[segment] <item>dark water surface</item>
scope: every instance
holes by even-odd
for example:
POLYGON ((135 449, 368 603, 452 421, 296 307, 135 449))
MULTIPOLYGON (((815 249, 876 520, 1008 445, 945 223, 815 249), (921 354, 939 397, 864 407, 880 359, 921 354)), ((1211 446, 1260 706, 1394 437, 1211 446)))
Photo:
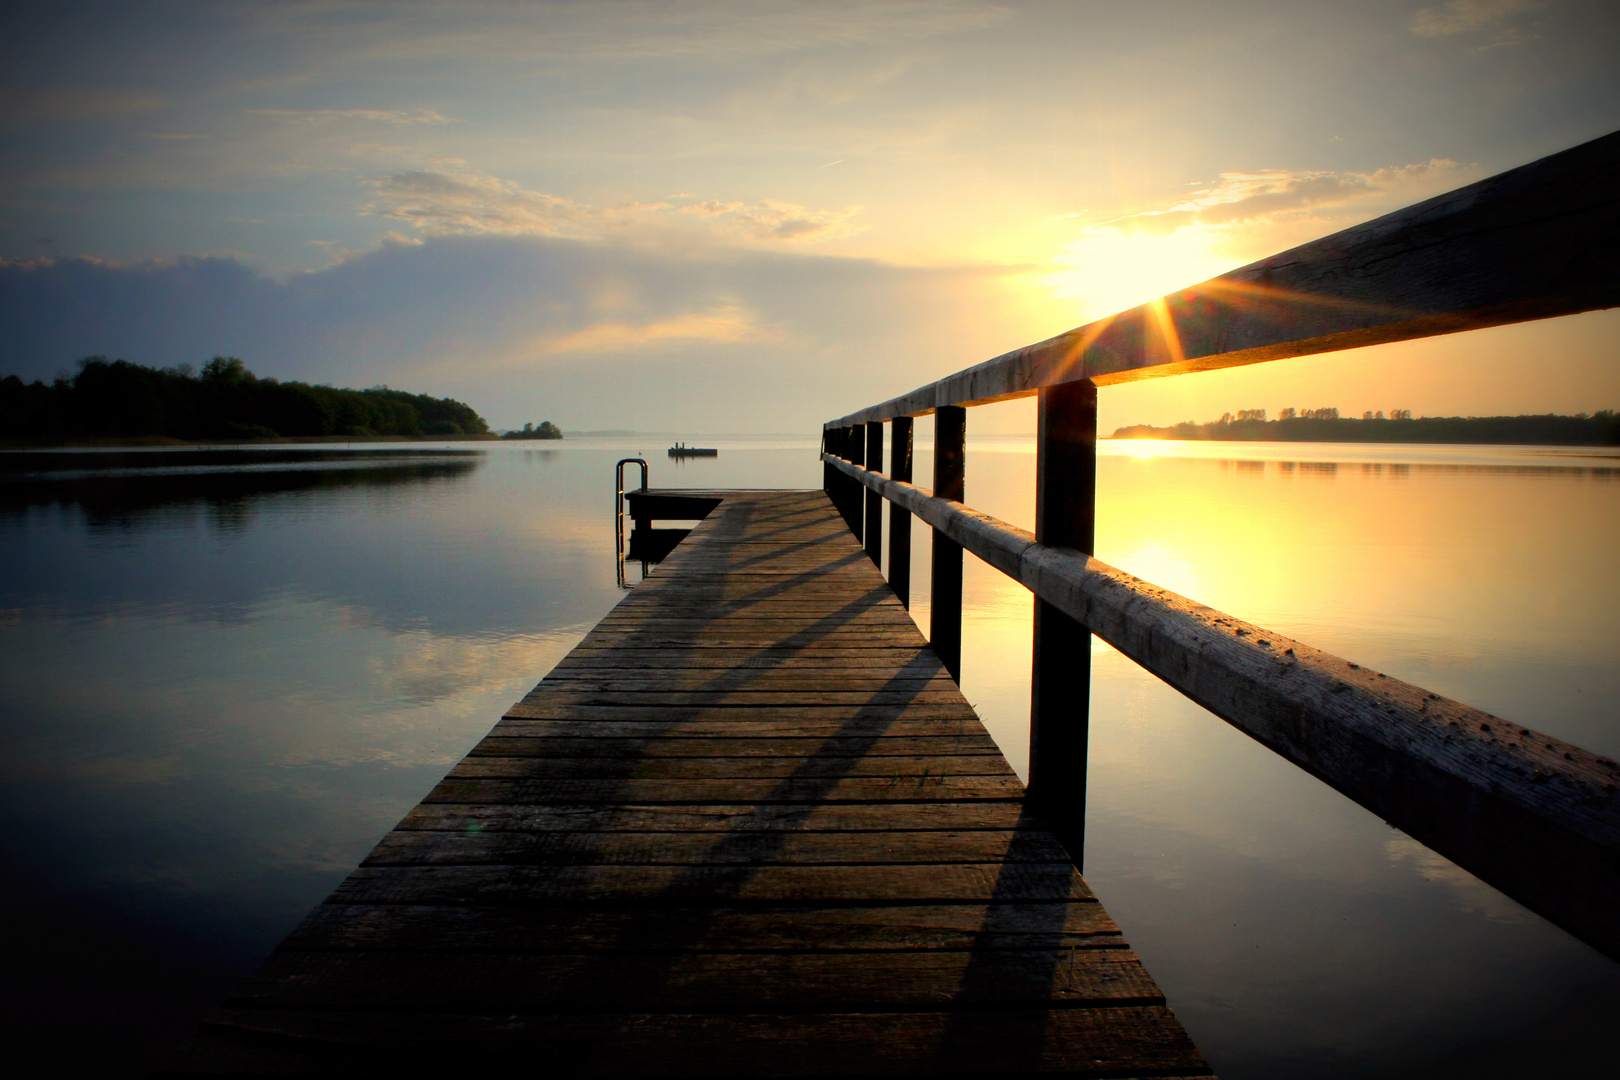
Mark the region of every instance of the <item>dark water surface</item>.
MULTIPOLYGON (((611 471, 615 458, 668 445, 573 439, 561 446, 182 454, 0 456, 0 805, 11 1046, 56 1074, 140 1075, 243 976, 615 601, 611 471)), ((1213 1062, 1227 1078, 1537 1075, 1607 1066, 1620 969, 1287 764, 1097 645, 1087 874, 1213 1062)), ((1620 462, 1533 451, 1231 446, 1108 449, 1101 468, 1099 555, 1165 587, 1603 753, 1620 753, 1615 680, 1620 649, 1620 462)), ((1029 596, 970 558, 964 636, 964 687, 1018 768, 1026 751, 1029 596)), ((722 455, 678 464, 652 455, 653 485, 819 487, 820 468, 809 440, 692 438, 722 455)), ((1026 527, 1034 473, 1027 440, 970 444, 968 502, 1026 527)), ((917 530, 918 577, 926 582, 926 529, 917 530)))

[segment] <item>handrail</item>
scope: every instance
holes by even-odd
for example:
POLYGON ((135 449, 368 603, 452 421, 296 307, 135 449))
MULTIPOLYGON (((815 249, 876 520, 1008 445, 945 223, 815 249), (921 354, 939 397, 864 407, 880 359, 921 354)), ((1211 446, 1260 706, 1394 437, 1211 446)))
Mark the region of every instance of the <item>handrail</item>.
POLYGON ((1260 261, 1170 296, 990 360, 823 426, 824 487, 877 562, 881 507, 867 492, 891 501, 890 584, 906 600, 910 513, 934 527, 930 639, 948 671, 960 673, 960 557, 965 549, 1025 585, 1035 595, 1028 792, 1080 862, 1083 851, 1090 635, 1094 633, 1182 693, 1440 853, 1612 957, 1620 955, 1620 764, 1364 668, 1150 585, 1092 559, 1098 385, 1247 364, 1620 305, 1620 132, 1260 261), (962 505, 966 406, 1038 394, 1036 533, 1032 535, 962 505), (910 483, 911 417, 935 413, 934 485, 942 497, 910 483), (882 421, 893 420, 895 454, 888 477, 881 475, 882 421))
POLYGON ((1076 551, 1039 544, 1031 534, 914 485, 899 482, 827 454, 823 461, 914 515, 1021 584, 1180 692, 1452 861, 1608 954, 1620 959, 1620 765, 1581 748, 1397 680, 1159 588, 1076 551))
POLYGON ((885 402, 825 423, 827 429, 931 413, 940 406, 971 406, 1034 395, 1041 388, 1087 379, 1101 385, 1243 365, 1574 313, 1620 305, 1620 142, 1617 132, 1254 263, 1154 301, 980 363, 885 402))

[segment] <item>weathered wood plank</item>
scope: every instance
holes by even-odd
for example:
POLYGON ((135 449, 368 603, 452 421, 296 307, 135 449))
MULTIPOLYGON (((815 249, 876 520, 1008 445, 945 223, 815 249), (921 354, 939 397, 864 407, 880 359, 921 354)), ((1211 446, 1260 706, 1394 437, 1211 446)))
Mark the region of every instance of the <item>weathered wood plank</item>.
POLYGON ((603 757, 645 759, 700 757, 705 758, 799 758, 818 753, 834 757, 996 755, 1000 755, 991 738, 974 735, 936 736, 892 736, 804 738, 759 736, 738 738, 713 734, 677 733, 666 736, 637 737, 609 736, 561 736, 539 732, 488 735, 469 752, 469 757, 514 757, 541 756, 579 758, 603 757))
POLYGON ((870 579, 859 580, 852 574, 837 578, 811 577, 798 580, 742 573, 716 576, 669 576, 656 573, 635 587, 620 603, 655 603, 697 596, 726 600, 745 600, 798 599, 807 602, 836 601, 845 605, 884 604, 894 597, 890 589, 874 585, 870 579))
POLYGON ((420 803, 399 823, 399 830, 431 830, 457 832, 502 830, 525 831, 641 831, 750 833, 755 831, 794 832, 837 831, 1008 830, 1041 826, 1017 800, 967 802, 955 801, 904 803, 785 803, 685 805, 651 804, 494 804, 420 803))
POLYGON ((727 599, 692 595, 616 607, 608 617, 615 620, 640 621, 662 618, 724 618, 821 619, 847 615, 871 616, 902 625, 911 616, 897 602, 876 600, 847 603, 834 596, 820 600, 802 595, 761 598, 752 597, 727 599))
POLYGON ((757 722, 764 720, 788 721, 798 719, 807 721, 856 720, 916 720, 965 721, 975 718, 966 702, 931 704, 888 705, 830 705, 807 707, 772 706, 739 704, 730 706, 664 705, 599 706, 549 702, 542 704, 517 703, 506 711, 505 717, 512 719, 633 720, 757 722))
POLYGON ((621 613, 617 611, 605 621, 611 626, 637 627, 667 622, 687 622, 698 620, 726 625, 761 621, 784 624, 799 622, 810 624, 832 624, 902 630, 915 629, 917 625, 903 608, 884 605, 852 605, 770 602, 730 605, 715 601, 694 601, 679 604, 648 605, 621 613))
POLYGON ((948 773, 953 777, 1010 776, 1013 771, 999 755, 944 756, 843 756, 820 754, 811 756, 779 757, 742 756, 720 757, 672 757, 639 759, 553 756, 471 756, 454 766, 448 776, 454 779, 633 779, 637 781, 680 780, 756 779, 928 778, 948 773))
POLYGON ((732 670, 770 669, 783 671, 826 670, 868 674, 874 669, 903 674, 922 673, 933 677, 944 672, 943 666, 925 646, 910 646, 885 649, 846 649, 819 647, 811 652, 769 651, 715 648, 685 652, 675 649, 656 655, 637 654, 631 662, 615 649, 581 643, 553 670, 566 673, 585 668, 622 668, 628 665, 639 669, 668 668, 682 671, 709 668, 732 670))
POLYGON ((384 837, 363 862, 363 866, 534 865, 817 865, 1060 862, 1069 859, 1063 847, 1043 832, 974 830, 962 832, 773 833, 760 831, 733 836, 694 832, 602 833, 574 832, 540 833, 486 832, 463 835, 398 830, 384 837))
POLYGON ((1100 943, 1119 945, 1120 931, 1098 902, 1079 901, 1071 903, 1019 903, 853 907, 789 906, 712 908, 491 907, 418 905, 320 904, 283 943, 286 949, 302 951, 352 949, 429 951, 578 952, 596 949, 646 952, 667 941, 672 948, 721 952, 823 950, 833 941, 844 951, 939 948, 957 950, 1005 948, 1058 948, 1100 943))
POLYGON ((583 641, 590 647, 608 646, 625 650, 662 650, 686 648, 747 648, 759 650, 798 651, 822 642, 841 648, 887 649, 910 646, 918 639, 908 634, 856 629, 802 630, 783 637, 773 636, 768 629, 739 628, 715 631, 696 630, 682 633, 603 631, 591 631, 583 641))
POLYGON ((1090 900, 1093 895, 1071 865, 1067 862, 912 865, 721 866, 601 865, 542 867, 520 866, 435 866, 356 869, 332 894, 332 903, 484 904, 655 904, 659 905, 734 904, 754 902, 811 904, 901 902, 964 903, 1090 900))
POLYGON ((664 674, 643 669, 598 669, 584 671, 554 672, 537 685, 535 693, 546 690, 573 692, 588 690, 646 693, 684 693, 703 690, 713 691, 786 693, 799 689, 863 692, 870 691, 956 693, 955 683, 946 676, 907 677, 868 670, 854 674, 837 671, 802 671, 787 673, 757 669, 740 671, 705 670, 664 674))
POLYGON ((426 796, 425 802, 508 803, 632 803, 879 802, 938 801, 950 799, 1018 799, 1024 792, 1016 776, 968 776, 942 775, 913 777, 785 779, 643 780, 542 780, 445 778, 426 796))
POLYGON ((720 691, 687 690, 638 693, 634 691, 588 689, 564 684, 558 686, 542 685, 523 699, 524 704, 650 705, 766 706, 951 704, 963 701, 959 691, 915 689, 849 691, 797 689, 781 690, 740 688, 720 691))
POLYGON ((188 1071, 232 1076, 245 1062, 299 1075, 343 1060, 345 1076, 398 1076, 414 1070, 461 1074, 498 1068, 528 1071, 542 1058, 549 1074, 622 1080, 658 1076, 702 1078, 791 1078, 936 1075, 944 1065, 959 1075, 1026 1075, 1186 1080, 1210 1075, 1206 1064, 1170 1011, 1162 1006, 1125 1006, 1099 1009, 1008 1009, 826 1014, 663 1014, 506 1012, 496 1015, 226 1009, 215 1016, 183 1066, 188 1071))
POLYGON ((1162 995, 1128 949, 1097 947, 1016 950, 741 953, 412 954, 392 952, 277 952, 239 988, 229 1005, 286 1008, 408 1008, 430 1011, 460 1009, 471 1012, 549 1009, 659 1011, 823 1010, 836 1012, 937 1006, 942 999, 964 1004, 1163 1005, 1162 995))
MULTIPOLYGON (((740 747, 762 741, 796 745, 803 741, 835 746, 847 741, 858 742, 875 754, 892 745, 896 752, 914 752, 906 747, 949 746, 955 752, 991 751, 995 746, 980 724, 968 719, 894 720, 875 718, 837 720, 726 719, 722 720, 534 720, 502 719, 488 738, 512 740, 505 745, 515 745, 517 740, 568 739, 581 746, 599 747, 609 740, 625 739, 649 747, 649 753, 682 753, 681 744, 713 741, 717 746, 740 747)), ((752 716, 768 711, 743 710, 752 716)), ((649 710, 627 710, 644 716, 649 710)))

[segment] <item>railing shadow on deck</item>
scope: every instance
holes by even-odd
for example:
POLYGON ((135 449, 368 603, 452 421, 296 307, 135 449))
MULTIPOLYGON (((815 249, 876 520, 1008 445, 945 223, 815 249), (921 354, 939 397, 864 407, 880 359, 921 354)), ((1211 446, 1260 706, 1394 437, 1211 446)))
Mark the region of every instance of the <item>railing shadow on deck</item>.
MULTIPOLYGON (((996 881, 971 927, 964 923, 959 942, 942 950, 961 954, 960 974, 939 1011, 943 1014, 932 1059, 949 1072, 993 1053, 995 1066, 1010 1073, 1036 1072, 1050 1046, 1047 1009, 985 1008, 1007 993, 1009 978, 1032 990, 1048 990, 1074 949, 1125 948, 1119 929, 1101 915, 1101 925, 1078 930, 1069 924, 1069 904, 1030 900, 1031 889, 1058 897, 1068 894, 1074 871, 1064 852, 1053 844, 1043 822, 1023 808, 998 859, 983 858, 996 881)), ((840 724, 801 765, 710 837, 699 866, 687 867, 647 904, 661 913, 656 923, 628 924, 612 945, 620 951, 651 954, 635 975, 638 986, 649 995, 679 983, 687 954, 704 946, 726 904, 739 902, 763 864, 772 864, 827 804, 839 802, 838 789, 879 746, 907 701, 916 699, 918 675, 943 676, 946 670, 924 649, 918 653, 928 672, 908 668, 873 690, 866 704, 827 710, 843 716, 840 724), (702 893, 702 904, 693 904, 694 890, 702 893)), ((661 595, 658 581, 619 605, 655 621, 660 610, 689 611, 692 596, 708 596, 705 609, 717 618, 743 613, 831 570, 863 563, 864 555, 856 551, 774 584, 750 587, 747 597, 731 596, 732 572, 744 573, 758 558, 729 558, 726 569, 699 584, 682 581, 672 599, 661 595)), ((825 639, 829 632, 855 625, 857 617, 894 598, 891 588, 880 584, 758 651, 759 664, 716 669, 712 677, 682 685, 682 691, 724 693, 746 691, 825 639)), ((789 521, 777 530, 751 530, 750 541, 792 540, 803 532, 789 521)), ((875 962, 887 951, 879 942, 851 941, 836 949, 870 952, 875 962)), ((782 915, 826 904, 806 899, 776 903, 770 910, 782 915)), ((589 672, 559 669, 547 678, 560 688, 589 672)), ((1002 756, 989 749, 983 759, 1007 771, 1002 756)), ((1163 1008, 1162 997, 1128 1003, 1163 1008)), ((746 511, 744 527, 765 520, 746 511)), ((924 802, 932 798, 924 786, 916 795, 924 802)), ((631 772, 641 763, 639 757, 625 763, 631 772)), ((771 545, 805 549, 803 542, 771 545)))
POLYGON ((890 503, 890 584, 907 599, 911 515, 932 527, 934 548, 930 638, 953 675, 960 669, 961 553, 966 549, 1027 587, 1035 598, 1029 792, 1079 861, 1083 852, 1090 635, 1095 634, 1188 697, 1460 866, 1615 959, 1620 953, 1620 764, 1383 675, 1158 588, 1093 559, 1098 387, 1583 312, 1620 304, 1620 135, 1615 133, 1228 273, 1139 307, 993 359, 823 425, 824 487, 875 562, 882 552, 881 499, 890 503), (1021 531, 962 504, 966 408, 1026 396, 1038 397, 1036 531, 1021 531), (935 415, 934 490, 912 485, 912 418, 935 415), (890 468, 881 471, 885 422, 892 430, 890 468))
MULTIPOLYGON (((918 684, 945 673, 924 648, 918 651, 926 670, 907 668, 872 690, 866 703, 826 708, 837 727, 823 737, 822 747, 746 805, 720 829, 704 834, 707 847, 643 905, 659 918, 624 923, 612 940, 612 951, 643 957, 630 983, 640 1007, 657 1008, 666 993, 679 994, 684 965, 707 944, 730 905, 743 904, 751 881, 805 831, 811 817, 839 799, 838 787, 853 776, 920 692, 918 684)), ((996 880, 981 925, 963 934, 961 977, 947 1004, 937 1057, 954 1067, 964 1058, 982 1058, 990 1045, 1000 1057, 1011 1051, 1019 1060, 1001 1064, 1033 1069, 1046 1047, 1045 1013, 1032 1008, 1021 1014, 973 1012, 974 1003, 988 1001, 1005 988, 1010 954, 1022 960, 1037 952, 1045 963, 1016 965, 1030 984, 1049 985, 1069 949, 1123 944, 1117 929, 1084 936, 1066 932, 1066 905, 1025 903, 1011 920, 1002 913, 1007 895, 1028 894, 1030 872, 1061 878, 1053 894, 1065 894, 1073 868, 1049 842, 1037 848, 1026 842, 1040 824, 1022 815, 996 867, 996 880), (1018 1025, 1019 1038, 1009 1039, 1008 1024, 1018 1025)), ((682 686, 682 693, 743 693, 828 637, 894 596, 889 586, 880 584, 755 652, 759 664, 736 664, 682 686)), ((705 609, 716 617, 736 615, 841 567, 864 564, 863 553, 838 553, 825 563, 728 600, 734 576, 760 560, 743 554, 700 584, 681 583, 678 596, 713 594, 705 609)), ((664 605, 657 578, 622 602, 615 612, 654 622, 664 605)), ((590 668, 554 670, 527 700, 540 702, 550 693, 565 695, 577 707, 569 686, 592 680, 590 668)), ((647 759, 636 755, 602 778, 620 782, 600 796, 603 803, 631 802, 628 781, 647 759)), ((850 908, 850 903, 804 898, 751 907, 784 913, 824 906, 850 908)), ((622 646, 632 646, 640 634, 662 653, 671 649, 660 630, 630 629, 622 646)), ((875 967, 889 950, 876 941, 847 943, 847 950, 870 951, 875 967)), ((590 995, 599 980, 581 971, 576 992, 590 995)), ((582 862, 605 853, 587 841, 581 848, 582 862)), ((1007 771, 1002 758, 991 749, 983 759, 1007 771)), ((934 800, 923 777, 916 800, 934 800)), ((785 539, 801 532, 786 525, 776 533, 785 539)), ((610 844, 614 834, 602 831, 596 844, 610 844)), ((676 602, 670 609, 690 612, 690 603, 676 602)), ((770 531, 751 533, 752 541, 771 537, 770 531)), ((566 977, 561 997, 572 998, 566 977)))

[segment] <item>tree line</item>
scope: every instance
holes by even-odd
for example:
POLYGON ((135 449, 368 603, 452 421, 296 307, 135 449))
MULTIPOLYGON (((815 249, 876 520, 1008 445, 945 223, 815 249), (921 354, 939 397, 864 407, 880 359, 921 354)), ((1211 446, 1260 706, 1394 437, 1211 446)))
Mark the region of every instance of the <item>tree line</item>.
POLYGON ((1188 421, 1168 427, 1133 425, 1118 428, 1111 437, 1192 440, 1375 442, 1545 445, 1620 445, 1620 416, 1612 410, 1571 415, 1548 414, 1480 417, 1414 417, 1408 409, 1366 411, 1361 418, 1341 417, 1336 407, 1312 409, 1285 408, 1271 421, 1264 409, 1240 410, 1204 424, 1188 421))
POLYGON ((528 439, 553 440, 561 439, 565 436, 559 427, 549 420, 542 422, 537 426, 530 422, 525 423, 521 430, 510 430, 503 433, 500 438, 511 440, 515 439, 519 440, 528 439))
POLYGON ((214 357, 197 373, 187 365, 161 369, 95 355, 80 361, 76 375, 60 377, 50 384, 39 381, 25 383, 14 374, 0 380, 0 438, 25 440, 154 436, 194 439, 242 440, 267 437, 484 435, 489 431, 486 421, 465 403, 382 387, 358 390, 257 377, 238 357, 214 357))

